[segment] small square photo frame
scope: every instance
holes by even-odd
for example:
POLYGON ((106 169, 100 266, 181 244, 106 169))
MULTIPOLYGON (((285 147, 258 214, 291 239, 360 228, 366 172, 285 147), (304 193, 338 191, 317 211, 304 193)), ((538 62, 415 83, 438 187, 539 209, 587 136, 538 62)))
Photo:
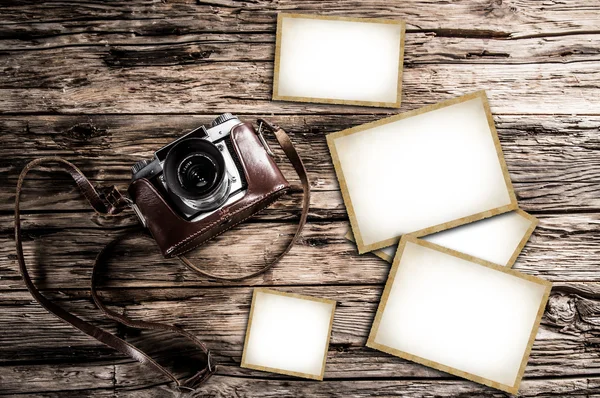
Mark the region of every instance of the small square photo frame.
POLYGON ((306 14, 278 13, 277 24, 274 75, 272 100, 366 106, 375 107, 398 108, 401 103, 403 59, 404 55, 405 23, 400 20, 330 16, 306 14))
POLYGON ((285 292, 264 288, 254 288, 241 363, 240 367, 322 381, 324 374, 336 303, 332 300, 285 292))

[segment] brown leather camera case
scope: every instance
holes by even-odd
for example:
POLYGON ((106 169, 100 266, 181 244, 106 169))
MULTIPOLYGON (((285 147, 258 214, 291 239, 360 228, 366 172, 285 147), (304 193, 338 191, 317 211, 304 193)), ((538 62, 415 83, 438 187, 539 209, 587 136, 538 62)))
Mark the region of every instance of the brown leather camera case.
POLYGON ((178 256, 191 250, 247 219, 273 202, 290 189, 290 185, 260 141, 258 136, 251 124, 244 123, 234 127, 231 132, 233 146, 243 166, 248 187, 246 195, 238 201, 228 206, 222 208, 200 221, 190 222, 180 217, 168 204, 149 181, 145 179, 136 180, 129 186, 129 193, 145 219, 146 225, 152 234, 164 256, 169 257, 178 256))

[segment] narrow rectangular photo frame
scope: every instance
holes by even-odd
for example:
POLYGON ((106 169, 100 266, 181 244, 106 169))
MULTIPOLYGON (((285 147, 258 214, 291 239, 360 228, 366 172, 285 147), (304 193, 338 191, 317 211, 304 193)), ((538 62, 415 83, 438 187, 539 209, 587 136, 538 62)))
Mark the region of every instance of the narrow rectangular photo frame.
MULTIPOLYGON (((245 368, 305 378, 322 381, 324 374, 329 344, 331 337, 334 315, 337 302, 333 300, 280 291, 266 288, 255 288, 253 292, 251 307, 248 320, 243 351, 240 366, 245 368), (326 325, 323 322, 321 332, 326 331, 327 338, 324 347, 322 359, 320 362, 320 372, 315 373, 304 372, 257 364, 256 362, 267 361, 281 362, 281 358, 270 359, 266 359, 250 352, 252 350, 256 351, 257 348, 249 347, 253 343, 251 335, 258 297, 260 294, 289 299, 295 299, 300 300, 308 304, 312 303, 325 304, 323 308, 316 310, 321 311, 327 310, 331 312, 326 325), (330 306, 330 310, 326 309, 330 306)), ((277 331, 277 325, 268 321, 262 326, 270 332, 277 331)), ((282 342, 267 338, 270 347, 282 342)), ((301 309, 305 315, 307 308, 301 309)), ((296 363, 292 366, 301 366, 296 363)), ((278 354, 282 355, 281 349, 278 354)), ((306 333, 302 335, 306 338, 306 333)), ((256 344, 261 344, 259 340, 256 344)), ((296 334, 300 331, 295 330, 296 334)))
POLYGON ((308 14, 278 13, 277 24, 274 75, 272 99, 286 101, 368 106, 375 107, 399 107, 401 102, 403 58, 404 54, 405 22, 398 20, 329 16, 308 14), (361 51, 361 47, 368 47, 370 57, 360 58, 355 55, 361 51))
POLYGON ((366 345, 371 348, 513 394, 517 393, 552 287, 551 282, 525 274, 410 236, 403 236, 388 277, 366 345), (506 343, 494 348, 497 358, 492 359, 482 343, 491 336, 482 332, 482 340, 471 335, 475 330, 472 325, 483 322, 483 318, 498 315, 491 307, 485 311, 477 306, 503 303, 511 314, 510 321, 523 323, 522 329, 529 333, 520 336, 508 327, 497 329, 497 319, 485 332, 491 330, 506 343), (446 329, 439 333, 428 323, 437 322, 443 323, 454 316, 460 316, 461 327, 446 329), (471 372, 415 354, 428 351, 428 356, 445 358, 447 362, 460 363, 463 368, 477 369, 471 372), (489 359, 494 365, 475 360, 471 365, 461 357, 475 354, 489 359), (455 274, 471 272, 468 283, 462 287, 453 285, 458 280, 455 274), (472 298, 471 291, 465 292, 465 288, 487 295, 496 294, 495 303, 487 297, 472 298), (486 285, 477 282, 494 280, 499 287, 496 293, 486 285), (407 261, 421 264, 401 264, 407 245, 411 245, 407 261), (447 342, 448 329, 464 341, 447 342), (429 259, 420 257, 415 247, 435 256, 429 259), (467 308, 447 309, 461 301, 468 304, 467 308), (437 307, 438 314, 426 311, 441 303, 445 304, 443 308, 437 307), (386 316, 385 311, 391 301, 393 314, 386 316), (459 299, 454 299, 447 294, 449 286, 459 299), (413 318, 422 313, 425 320, 417 323, 413 318), (426 263, 429 267, 429 277, 418 272, 427 268, 426 263), (496 381, 481 375, 495 373, 496 381), (393 331, 381 331, 382 323, 387 330, 393 322, 393 331), (396 287, 395 282, 399 274, 404 280, 396 287), (416 298, 424 293, 428 298, 425 302, 416 298), (435 340, 430 344, 416 341, 419 339, 435 340), (504 294, 509 284, 514 294, 504 294), (436 294, 444 297, 440 300, 431 299, 436 294), (440 256, 444 256, 451 261, 438 261, 440 256), (397 298, 399 294, 405 296, 403 302, 397 298), (515 348, 513 353, 505 348, 509 346, 515 348), (527 298, 530 302, 525 304, 521 298, 527 298), (468 330, 470 334, 465 336, 463 329, 468 330), (459 353, 449 351, 458 349, 463 350, 459 353), (467 351, 465 344, 473 345, 467 351), (469 314, 475 319, 467 321, 469 314), (433 333, 424 333, 423 328, 433 333), (501 359, 506 363, 498 364, 501 359), (399 350, 398 346, 407 346, 399 350), (428 290, 422 291, 424 285, 428 290))
MULTIPOLYGON (((539 222, 537 218, 518 208, 515 212, 509 212, 443 231, 434 234, 421 237, 422 239, 499 265, 511 268, 531 236, 539 222), (498 227, 491 224, 503 223, 505 228, 514 229, 511 236, 498 236, 509 231, 499 231, 498 227), (503 243, 504 248, 491 250, 490 245, 503 243), (504 256, 505 260, 498 258, 504 256)), ((397 249, 397 244, 381 249, 377 249, 371 253, 391 264, 397 249)), ((351 230, 345 236, 349 241, 356 242, 351 230)))
POLYGON ((504 158, 485 91, 479 91, 453 99, 327 135, 327 141, 336 174, 359 252, 364 253, 396 244, 404 233, 420 237, 517 209, 518 205, 504 158), (451 175, 457 169, 468 177, 451 175), (414 207, 430 203, 430 207, 426 209, 414 207), (441 197, 444 203, 431 203, 441 197), (426 221, 422 214, 427 214, 431 219, 426 221), (463 135, 460 140, 454 136, 463 135), (367 228, 364 234, 361 228, 367 228))

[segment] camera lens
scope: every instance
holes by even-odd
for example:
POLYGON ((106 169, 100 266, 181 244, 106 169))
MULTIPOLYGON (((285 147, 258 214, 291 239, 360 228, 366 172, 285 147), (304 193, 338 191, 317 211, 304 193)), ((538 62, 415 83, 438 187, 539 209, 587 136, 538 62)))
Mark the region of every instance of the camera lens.
POLYGON ((167 190, 181 198, 187 206, 200 210, 216 208, 226 200, 229 193, 230 183, 226 170, 225 159, 217 147, 209 141, 199 138, 191 138, 177 142, 169 151, 162 166, 167 190))
POLYGON ((197 153, 189 156, 180 163, 178 173, 178 179, 182 187, 191 192, 195 192, 201 194, 210 191, 217 181, 218 174, 219 171, 217 163, 208 155, 204 153, 197 153))

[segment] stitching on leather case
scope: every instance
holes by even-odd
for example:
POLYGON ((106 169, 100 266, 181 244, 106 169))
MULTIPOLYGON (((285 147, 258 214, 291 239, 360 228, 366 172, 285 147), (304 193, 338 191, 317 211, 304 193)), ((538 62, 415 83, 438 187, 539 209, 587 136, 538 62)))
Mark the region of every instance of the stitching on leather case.
MULTIPOLYGON (((235 223, 234 223, 227 228, 216 234, 215 235, 203 240, 200 240, 195 246, 188 248, 183 249, 186 246, 194 242, 189 242, 185 245, 179 248, 180 250, 172 255, 179 255, 189 251, 193 250, 199 246, 213 239, 250 218, 257 213, 253 213, 235 223)), ((269 201, 265 208, 269 206, 270 204, 274 203, 277 198, 281 195, 273 195, 263 199, 258 202, 254 202, 257 204, 264 201, 269 201)), ((276 191, 271 194, 277 193, 276 191)), ((282 194, 283 195, 285 192, 285 190, 282 194)))
MULTIPOLYGON (((185 244, 184 243, 192 240, 197 236, 202 234, 215 225, 220 223, 225 220, 216 220, 200 230, 173 245, 167 249, 166 254, 170 254, 177 249, 184 250, 189 243, 185 244)), ((285 184, 280 184, 266 194, 266 197, 255 200, 251 202, 247 205, 230 214, 231 218, 256 204, 264 202, 270 199, 272 195, 285 188, 285 184)), ((240 223, 238 222, 234 224, 230 228, 240 223)), ((241 222, 247 219, 248 217, 240 221, 241 222)))
MULTIPOLYGON (((223 222, 223 219, 219 219, 209 224, 204 228, 185 238, 179 242, 171 246, 167 251, 168 255, 171 251, 180 250, 185 250, 186 246, 193 243, 193 239, 202 234, 211 228, 215 225, 223 222)), ((265 195, 267 196, 253 201, 249 203, 245 206, 239 209, 233 213, 231 213, 229 217, 233 217, 238 214, 248 209, 253 206, 272 199, 272 195, 273 195, 281 191, 286 186, 280 185, 265 195)), ((236 225, 250 217, 251 215, 242 220, 233 224, 230 228, 236 225)))

